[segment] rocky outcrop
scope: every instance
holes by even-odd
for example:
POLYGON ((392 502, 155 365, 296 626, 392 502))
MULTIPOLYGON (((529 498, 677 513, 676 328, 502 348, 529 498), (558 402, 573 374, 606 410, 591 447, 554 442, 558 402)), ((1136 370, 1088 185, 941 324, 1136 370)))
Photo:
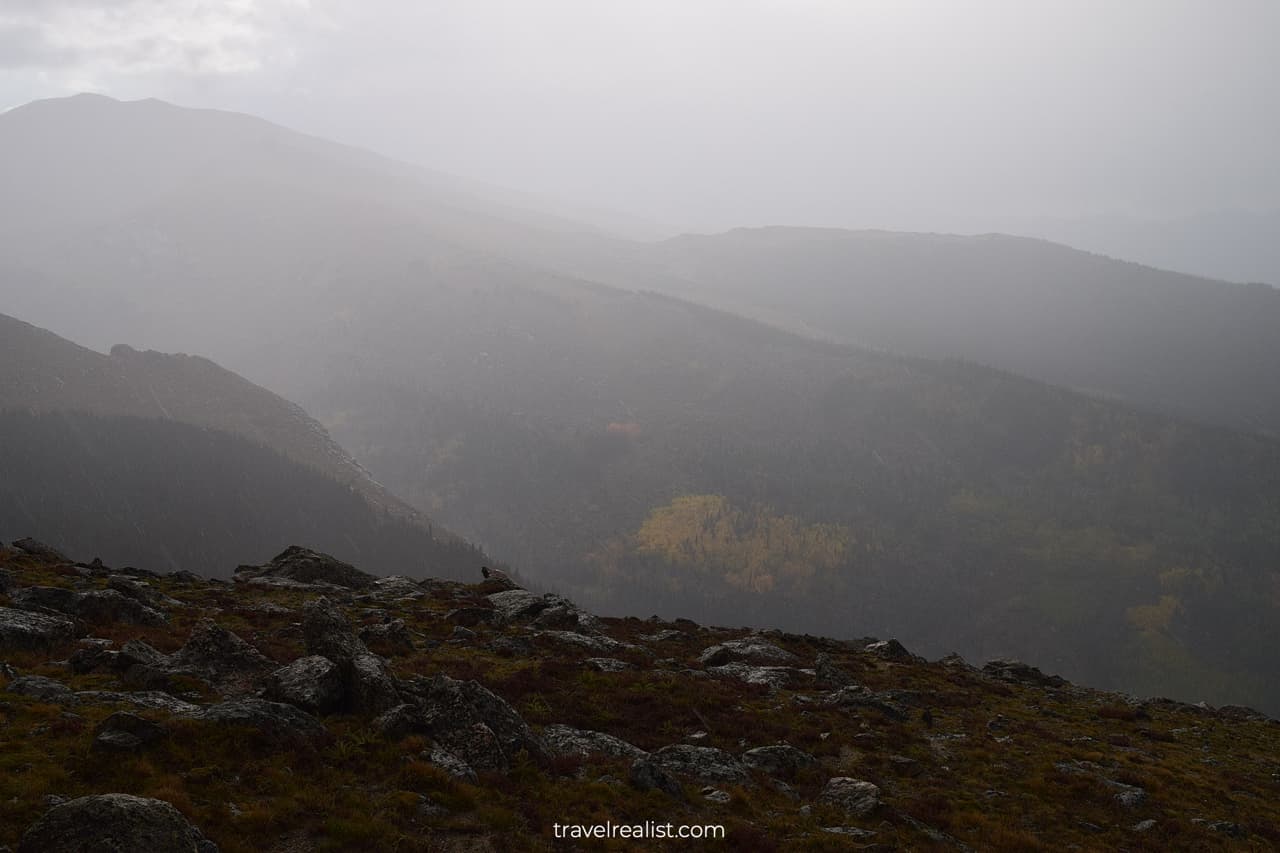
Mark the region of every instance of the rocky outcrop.
POLYGON ((60 643, 70 641, 84 632, 73 622, 65 617, 32 612, 0 606, 0 650, 34 650, 47 649, 60 643))
POLYGON ((880 789, 875 784, 848 777, 835 777, 828 781, 819 797, 819 801, 838 807, 853 817, 862 817, 874 810, 880 804, 880 789))
POLYGON ((981 671, 990 676, 1006 681, 1034 686, 1055 688, 1066 686, 1070 683, 1058 676, 1046 676, 1042 671, 1035 667, 1016 660, 998 659, 986 662, 981 671))
POLYGON ((217 853, 217 847, 167 802, 118 793, 82 797, 54 806, 24 832, 16 853, 125 853, 129 851, 146 851, 150 853, 217 853))
POLYGON ((136 599, 128 597, 113 589, 96 590, 81 592, 63 588, 38 586, 21 589, 12 595, 12 600, 17 607, 38 612, 63 614, 98 624, 111 624, 115 623, 150 626, 163 625, 167 620, 164 614, 136 599))
POLYGON ((236 569, 233 580, 239 583, 256 583, 279 586, 323 589, 328 588, 338 588, 350 590, 368 590, 374 587, 375 577, 329 555, 314 551, 298 546, 291 546, 269 562, 260 566, 241 566, 236 569))

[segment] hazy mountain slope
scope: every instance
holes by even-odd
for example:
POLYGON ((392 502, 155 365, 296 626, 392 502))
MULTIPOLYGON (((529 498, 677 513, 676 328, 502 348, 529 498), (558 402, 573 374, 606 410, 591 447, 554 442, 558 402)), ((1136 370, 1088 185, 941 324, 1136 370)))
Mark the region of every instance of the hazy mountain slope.
POLYGON ((377 508, 413 520, 419 513, 378 485, 302 408, 206 359, 187 355, 137 351, 123 344, 112 348, 110 355, 102 355, 19 320, 0 313, 0 408, 34 412, 73 411, 167 419, 231 432, 271 448, 357 490, 377 508))
POLYGON ((111 564, 129 564, 155 571, 185 570, 225 578, 242 562, 269 559, 287 542, 305 543, 347 559, 363 559, 371 569, 382 574, 472 576, 484 555, 452 538, 437 540, 420 525, 379 512, 350 488, 261 446, 231 434, 164 420, 98 416, 75 412, 37 414, 0 410, 0 537, 34 536, 82 560, 98 555, 111 564))
POLYGON ((1280 292, 1264 285, 1237 285, 1152 269, 1035 240, 994 235, 978 237, 812 229, 772 228, 739 230, 715 236, 684 236, 635 251, 611 272, 599 257, 582 270, 603 280, 658 289, 746 313, 780 325, 834 339, 930 357, 959 357, 1195 419, 1272 433, 1280 433, 1280 387, 1273 381, 1280 367, 1280 292))
POLYGON ((500 553, 514 553, 529 571, 610 612, 669 614, 846 633, 896 634, 936 655, 952 649, 977 657, 1012 654, 1045 661, 1079 679, 1149 692, 1247 701, 1274 708, 1275 568, 1279 550, 1280 443, 1163 418, 972 365, 908 360, 809 341, 672 299, 567 285, 561 292, 443 292, 417 310, 403 301, 396 320, 378 320, 396 349, 366 351, 359 381, 332 372, 330 390, 307 397, 309 408, 334 421, 336 434, 380 477, 445 523, 500 553))
MULTIPOLYGON (((144 346, 201 351, 305 405, 382 480, 451 527, 591 602, 614 611, 676 613, 850 635, 896 634, 930 652, 1024 655, 1096 684, 1277 707, 1275 567, 1280 563, 1280 451, 1272 440, 1174 421, 969 364, 912 360, 819 343, 676 300, 605 287, 545 271, 573 248, 604 273, 620 262, 634 283, 680 284, 660 254, 617 255, 618 244, 541 227, 477 203, 465 209, 443 203, 426 187, 301 147, 242 149, 207 172, 63 240, 59 250, 25 252, 19 260, 51 277, 127 302, 127 312, 96 317, 69 312, 61 320, 144 346)), ((950 294, 944 305, 958 322, 983 316, 999 304, 950 294)), ((1012 253, 1013 270, 1035 269, 1039 253, 1012 253)))

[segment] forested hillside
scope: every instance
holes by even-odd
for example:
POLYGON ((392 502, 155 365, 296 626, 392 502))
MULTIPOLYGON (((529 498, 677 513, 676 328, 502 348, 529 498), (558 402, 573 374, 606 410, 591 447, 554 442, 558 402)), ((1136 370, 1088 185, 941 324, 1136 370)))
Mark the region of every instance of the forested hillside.
POLYGON ((377 573, 471 578, 485 558, 479 551, 451 537, 434 538, 418 525, 375 510, 356 491, 269 449, 230 434, 164 420, 100 416, 68 412, 41 414, 0 412, 0 539, 34 536, 79 559, 99 557, 108 562, 159 571, 184 570, 226 579, 240 563, 268 560, 287 542, 301 543, 364 563, 377 573))

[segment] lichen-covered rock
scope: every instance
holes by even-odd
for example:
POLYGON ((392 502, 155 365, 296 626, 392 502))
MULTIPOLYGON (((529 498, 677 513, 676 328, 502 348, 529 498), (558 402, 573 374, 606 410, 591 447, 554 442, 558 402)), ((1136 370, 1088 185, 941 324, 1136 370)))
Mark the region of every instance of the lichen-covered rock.
POLYGON ((129 712, 116 712, 111 715, 96 728, 92 748, 99 751, 131 753, 160 740, 165 736, 165 730, 160 724, 129 712))
POLYGON ((91 623, 104 624, 116 623, 133 625, 154 626, 163 625, 168 618, 159 610, 137 599, 125 595, 115 589, 104 589, 80 593, 73 614, 91 623))
POLYGON ((887 639, 868 644, 864 650, 870 654, 887 661, 902 662, 919 662, 924 660, 909 651, 902 643, 895 639, 887 639))
POLYGON ((707 648, 700 657, 700 662, 705 666, 722 666, 730 663, 737 662, 766 665, 796 664, 800 661, 795 655, 767 640, 753 635, 740 640, 728 641, 707 648))
POLYGON ((373 722, 373 727, 383 736, 391 740, 399 740, 415 732, 426 731, 427 727, 425 716, 422 711, 417 705, 409 703, 401 703, 380 715, 373 722))
POLYGON ((650 756, 646 756, 636 759, 632 764, 629 771, 629 781, 632 786, 641 791, 658 790, 678 800, 685 800, 685 795, 682 787, 678 780, 659 763, 650 756))
POLYGON ((759 770, 773 776, 789 778, 794 776, 797 771, 817 765, 817 761, 813 756, 795 747, 785 744, 777 744, 750 749, 742 753, 741 760, 744 765, 750 768, 759 770))
POLYGON ((372 653, 356 635, 348 621, 338 606, 327 598, 322 597, 304 606, 303 634, 308 653, 325 657, 337 665, 340 675, 346 707, 353 712, 381 714, 402 703, 398 690, 382 659, 372 653))
POLYGON ((556 756, 573 756, 584 757, 595 754, 601 754, 618 757, 637 758, 647 754, 645 751, 619 738, 601 732, 579 729, 564 725, 555 724, 547 726, 542 730, 542 739, 549 753, 556 756))
POLYGON ((254 729, 273 741, 285 744, 302 745, 314 745, 326 736, 326 729, 317 719, 293 706, 261 699, 246 698, 228 701, 204 708, 189 715, 191 719, 216 725, 245 727, 254 729))
POLYGON ((1006 681, 1042 687, 1062 687, 1068 684, 1066 680, 1058 676, 1046 676, 1042 671, 1035 667, 1015 660, 997 659, 986 662, 982 669, 983 673, 1006 681))
POLYGON ((13 548, 28 555, 40 558, 47 561, 58 563, 67 563, 71 562, 66 556, 56 549, 40 541, 28 537, 11 542, 13 548))
POLYGON ((524 619, 531 619, 552 604, 546 597, 523 589, 513 589, 491 594, 486 597, 492 605, 496 613, 501 619, 509 621, 524 619))
POLYGON ((99 705, 117 705, 124 704, 143 709, 165 711, 172 714, 187 714, 199 712, 200 706, 184 701, 162 691, 138 691, 130 692, 108 691, 80 691, 75 694, 77 701, 82 704, 99 705))
POLYGON ((437 746, 424 752, 421 757, 431 764, 440 768, 453 777, 471 784, 477 784, 478 777, 474 769, 464 761, 448 751, 437 746))
POLYGON ((291 546, 269 562, 260 566, 241 566, 237 568, 234 577, 235 582, 282 581, 287 585, 296 585, 322 587, 328 586, 356 590, 369 590, 376 581, 375 577, 331 556, 298 546, 291 546))
POLYGON ((63 614, 99 624, 117 623, 152 626, 164 624, 167 620, 163 613, 135 599, 128 597, 113 589, 79 592, 66 588, 37 586, 18 590, 12 597, 13 603, 19 608, 38 612, 63 614))
POLYGON ((836 806, 855 817, 860 817, 872 812, 880 803, 880 788, 873 783, 846 777, 836 777, 829 779, 819 797, 820 801, 836 806))
POLYGON ((833 662, 829 654, 820 653, 815 657, 814 674, 815 682, 819 687, 834 688, 840 688, 854 683, 852 676, 833 662))
POLYGON ((415 649, 414 641, 403 619, 394 619, 381 623, 361 627, 358 637, 369 647, 387 655, 412 654, 415 649))
POLYGON ((66 705, 75 704, 77 700, 72 690, 63 683, 47 677, 33 676, 21 676, 10 681, 5 689, 12 694, 26 696, 44 703, 66 705))
POLYGON ((74 622, 64 617, 5 607, 0 607, 0 650, 42 650, 73 639, 83 633, 74 622))
POLYGON ((18 845, 17 853, 169 853, 217 853, 217 847, 171 805, 164 801, 117 793, 109 793, 78 798, 53 807, 27 829, 18 845))
POLYGON ((736 679, 746 683, 767 686, 774 689, 784 688, 799 677, 799 671, 792 668, 783 666, 758 666, 736 661, 717 666, 709 666, 705 671, 714 677, 736 679))
POLYGON ((196 624, 183 647, 165 660, 162 666, 172 672, 191 673, 206 679, 224 689, 245 688, 276 666, 267 657, 234 633, 206 618, 196 624))
POLYGON ((402 602, 418 600, 425 597, 426 591, 415 581, 405 576, 389 576, 375 579, 368 594, 372 598, 391 602, 398 601, 402 602))
POLYGON ((337 664, 322 656, 310 655, 299 659, 274 671, 268 678, 263 696, 267 699, 292 705, 314 713, 327 713, 337 709, 344 699, 342 676, 337 664))
POLYGON ((361 655, 369 655, 369 650, 357 636, 339 606, 325 596, 304 604, 302 630, 308 654, 323 656, 340 665, 348 663, 361 655))
POLYGON ((20 589, 11 596, 12 604, 21 609, 39 612, 73 615, 79 595, 75 590, 59 587, 34 586, 20 589))
POLYGON ((506 769, 521 750, 536 759, 546 758, 546 748, 539 738, 534 735, 520 715, 505 701, 475 681, 461 681, 441 675, 430 678, 418 678, 403 685, 402 694, 413 699, 424 712, 428 732, 443 746, 477 770, 506 769), (490 739, 480 728, 484 727, 493 735, 490 739))
POLYGON ((745 766, 733 755, 720 749, 682 744, 677 744, 662 748, 651 754, 652 759, 669 772, 701 781, 729 782, 738 783, 746 782, 749 778, 745 766))

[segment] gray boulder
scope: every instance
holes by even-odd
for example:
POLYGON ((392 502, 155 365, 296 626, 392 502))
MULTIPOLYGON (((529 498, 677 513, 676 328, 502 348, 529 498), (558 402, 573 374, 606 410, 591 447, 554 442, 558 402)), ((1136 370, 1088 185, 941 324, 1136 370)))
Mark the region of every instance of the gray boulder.
POLYGON ((29 697, 45 703, 64 705, 76 704, 77 700, 75 695, 71 689, 61 682, 42 676, 21 676, 10 681, 5 689, 10 693, 29 697))
POLYGON ((163 661, 161 666, 169 671, 195 674, 226 690, 239 688, 244 690, 276 665, 255 648, 227 629, 206 618, 197 622, 183 647, 163 661))
POLYGON ((43 650, 73 639, 83 633, 74 622, 64 617, 31 612, 19 609, 0 607, 0 650, 43 650))
POLYGON ((520 715, 504 700, 474 681, 462 681, 441 675, 430 678, 418 678, 402 685, 402 695, 415 701, 424 714, 427 731, 445 748, 478 770, 507 769, 518 752, 524 750, 532 757, 539 760, 546 757, 546 748, 540 739, 534 735, 520 715))
POLYGON ((838 807, 854 817, 860 817, 872 812, 880 803, 880 789, 875 784, 847 777, 836 777, 829 780, 820 795, 818 800, 838 807))
POLYGON ((670 773, 658 762, 651 757, 642 757, 635 760, 629 771, 629 781, 632 786, 641 791, 658 790, 678 800, 684 800, 685 796, 682 786, 674 776, 670 773))
POLYGON ((815 659, 815 681, 818 686, 829 688, 840 688, 854 683, 852 676, 834 663, 829 655, 825 653, 819 653, 815 659))
POLYGON ((270 700, 289 704, 314 713, 327 713, 337 709, 343 701, 343 681, 338 665, 323 656, 311 655, 299 659, 274 671, 268 678, 263 696, 270 700))
POLYGON ((108 691, 80 691, 75 694, 77 701, 82 704, 101 705, 128 705, 141 709, 165 711, 172 714, 187 714, 199 712, 200 706, 184 701, 162 691, 138 691, 130 692, 108 691))
POLYGON ((550 601, 544 596, 522 589, 513 589, 491 594, 487 596, 488 601, 492 604, 495 612, 499 618, 508 621, 533 618, 543 610, 550 606, 550 601))
POLYGON ((922 662, 923 658, 913 654, 905 648, 902 643, 895 639, 889 639, 870 643, 864 649, 867 653, 887 661, 900 662, 922 662))
POLYGON ((153 626, 164 624, 167 620, 163 614, 135 599, 127 597, 113 589, 79 592, 66 588, 37 586, 25 588, 14 593, 12 600, 17 607, 38 612, 62 614, 101 624, 116 623, 153 626))
POLYGON ((542 738, 550 755, 584 757, 596 754, 600 754, 617 757, 638 758, 647 754, 645 751, 617 737, 600 732, 578 729, 569 726, 556 724, 547 726, 542 730, 542 738))
POLYGON ((102 624, 115 623, 134 625, 153 626, 161 625, 167 622, 167 617, 160 611, 138 599, 126 596, 116 589, 104 589, 80 593, 73 614, 89 622, 102 624))
POLYGON ((68 558, 55 548, 30 537, 16 540, 11 543, 13 548, 28 555, 40 558, 49 561, 59 563, 67 563, 71 562, 68 558))
POLYGON ((388 654, 412 654, 415 649, 414 641, 403 619, 394 619, 386 622, 365 626, 361 628, 358 635, 361 641, 383 650, 388 654))
POLYGON ((291 705, 252 698, 244 698, 221 703, 202 709, 189 715, 191 719, 215 725, 252 728, 274 742, 293 745, 313 745, 324 739, 327 733, 325 727, 315 718, 291 705))
POLYGON ((172 806, 164 801, 116 793, 82 797, 54 806, 24 832, 16 853, 180 853, 217 853, 217 847, 172 806))
POLYGON ((129 712, 115 712, 96 728, 92 748, 98 751, 132 753, 160 740, 165 736, 165 731, 160 724, 129 712))
POLYGON ((746 767, 762 771, 769 775, 789 778, 794 776, 797 771, 817 765, 817 761, 813 756, 795 747, 785 744, 778 744, 750 749, 742 753, 741 760, 746 767))
POLYGON ((700 662, 705 666, 721 666, 734 662, 768 665, 796 664, 800 661, 795 655, 769 641, 753 635, 742 639, 730 641, 710 647, 704 651, 700 657, 700 662))
POLYGON ((322 597, 304 605, 303 634, 308 653, 325 657, 337 665, 347 708, 356 713, 381 714, 401 704, 403 700, 382 659, 371 653, 354 632, 339 607, 327 598, 322 597))

